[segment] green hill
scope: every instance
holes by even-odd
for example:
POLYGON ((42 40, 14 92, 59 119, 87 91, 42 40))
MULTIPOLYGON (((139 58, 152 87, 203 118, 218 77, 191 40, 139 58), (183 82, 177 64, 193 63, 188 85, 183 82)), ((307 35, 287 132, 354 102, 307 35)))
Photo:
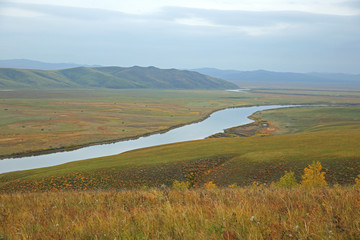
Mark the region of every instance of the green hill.
POLYGON ((91 68, 81 67, 59 70, 38 70, 22 69, 0 68, 0 89, 21 89, 33 88, 37 89, 52 88, 111 88, 115 89, 130 88, 147 88, 170 89, 229 89, 238 87, 234 84, 224 80, 204 75, 196 72, 171 69, 161 69, 153 67, 141 67, 135 66, 130 68, 114 67, 101 67, 91 68))

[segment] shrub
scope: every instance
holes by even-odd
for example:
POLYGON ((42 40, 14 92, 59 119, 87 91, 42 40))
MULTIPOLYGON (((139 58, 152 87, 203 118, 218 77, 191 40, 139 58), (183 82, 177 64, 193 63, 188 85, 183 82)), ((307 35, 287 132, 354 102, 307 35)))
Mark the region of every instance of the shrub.
POLYGON ((321 172, 322 168, 322 166, 320 162, 314 162, 304 169, 304 175, 302 175, 302 180, 301 184, 306 187, 312 187, 323 186, 327 185, 326 181, 325 180, 325 172, 321 172))
POLYGON ((281 177, 279 181, 275 183, 275 185, 281 187, 285 187, 289 188, 293 187, 297 185, 297 181, 294 175, 294 173, 293 171, 289 171, 288 173, 286 170, 284 176, 281 177))
POLYGON ((190 185, 190 182, 186 181, 184 182, 180 182, 176 180, 173 183, 172 188, 176 190, 184 190, 189 189, 190 185))
POLYGON ((206 183, 205 182, 204 187, 207 189, 215 189, 217 187, 215 183, 212 182, 214 181, 211 181, 206 183))
POLYGON ((238 188, 239 186, 235 183, 234 183, 230 185, 229 184, 228 188, 238 188))
POLYGON ((359 187, 360 187, 360 173, 357 177, 356 179, 355 177, 355 185, 359 187))

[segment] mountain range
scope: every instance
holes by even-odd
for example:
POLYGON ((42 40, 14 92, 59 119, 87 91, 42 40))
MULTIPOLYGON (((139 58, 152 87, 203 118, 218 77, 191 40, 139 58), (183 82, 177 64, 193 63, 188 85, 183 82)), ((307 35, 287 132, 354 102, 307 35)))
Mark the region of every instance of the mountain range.
POLYGON ((44 62, 25 59, 12 59, 8 60, 0 60, 0 68, 8 68, 27 69, 48 70, 55 70, 71 68, 80 67, 102 67, 99 65, 88 65, 72 63, 48 63, 44 62))
POLYGON ((148 88, 171 89, 232 89, 238 87, 234 84, 217 78, 204 75, 197 72, 191 71, 172 69, 161 69, 154 67, 141 67, 136 66, 128 68, 118 67, 80 67, 57 70, 15 69, 17 68, 0 68, 0 89, 20 89, 33 88, 37 89, 50 88, 112 88, 116 89, 133 88, 148 88))
POLYGON ((189 71, 172 69, 160 69, 153 67, 132 67, 128 68, 118 67, 102 67, 98 65, 84 65, 72 63, 48 63, 24 59, 14 59, 12 60, 0 60, 0 88, 68 88, 75 87, 79 88, 84 87, 125 88, 164 88, 187 89, 207 89, 247 87, 295 88, 347 88, 360 87, 360 74, 328 73, 306 73, 278 72, 262 70, 249 71, 227 70, 222 70, 214 68, 203 68, 193 69, 189 71))
POLYGON ((281 72, 275 72, 263 70, 249 71, 225 70, 221 70, 213 68, 200 68, 192 70, 204 74, 223 79, 234 83, 240 86, 249 87, 298 87, 330 87, 339 88, 343 87, 347 88, 355 86, 360 87, 360 74, 327 73, 303 73, 281 72))

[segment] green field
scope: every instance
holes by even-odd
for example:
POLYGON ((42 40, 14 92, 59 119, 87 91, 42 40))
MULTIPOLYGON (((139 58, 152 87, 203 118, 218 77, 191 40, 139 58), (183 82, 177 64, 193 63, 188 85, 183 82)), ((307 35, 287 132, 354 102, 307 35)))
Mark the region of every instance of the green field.
MULTIPOLYGON (((255 114, 254 118, 269 122, 272 129, 268 135, 261 134, 248 137, 216 138, 161 146, 137 150, 113 156, 70 163, 53 167, 5 174, 1 174, 1 182, 0 190, 5 191, 33 191, 53 189, 57 190, 64 189, 112 189, 148 186, 159 186, 163 184, 171 185, 174 180, 185 181, 191 181, 194 186, 200 186, 207 181, 213 181, 220 186, 226 186, 233 183, 241 185, 248 185, 255 181, 266 183, 270 183, 278 179, 283 175, 284 171, 293 170, 298 180, 303 172, 304 167, 313 161, 320 161, 323 165, 326 172, 327 181, 332 184, 353 184, 355 178, 360 172, 360 108, 357 104, 360 99, 350 93, 347 99, 343 94, 339 97, 334 97, 332 92, 312 92, 311 96, 306 97, 307 102, 297 93, 287 99, 281 95, 277 99, 275 93, 267 93, 265 97, 257 93, 242 93, 214 92, 191 92, 186 99, 182 92, 162 92, 169 104, 170 99, 180 105, 197 107, 198 111, 203 110, 202 115, 198 113, 196 118, 187 120, 195 120, 207 114, 214 109, 232 105, 244 105, 258 103, 296 103, 325 102, 330 97, 332 104, 344 104, 344 106, 332 106, 289 108, 264 111, 255 114), (180 96, 184 97, 181 103, 180 96)), ((150 105, 157 101, 160 107, 164 97, 155 97, 154 91, 146 91, 149 95, 147 100, 143 91, 142 102, 148 101, 150 105)))
POLYGON ((82 146, 96 143, 112 141, 134 137, 154 132, 168 129, 174 126, 185 124, 202 119, 212 112, 226 107, 237 106, 273 104, 318 104, 322 103, 341 104, 360 104, 359 92, 336 92, 312 91, 303 96, 297 90, 287 91, 287 95, 276 93, 272 90, 255 90, 249 93, 238 93, 222 91, 178 90, 99 90, 27 90, 1 91, 0 98, 0 156, 51 151, 82 146))
POLYGON ((64 148, 129 138, 167 129, 175 126, 188 123, 202 119, 215 110, 230 106, 245 105, 260 102, 255 100, 241 99, 232 99, 236 94, 223 91, 192 91, 170 90, 42 90, 18 90, 14 91, 2 91, 0 95, 0 156, 64 148))

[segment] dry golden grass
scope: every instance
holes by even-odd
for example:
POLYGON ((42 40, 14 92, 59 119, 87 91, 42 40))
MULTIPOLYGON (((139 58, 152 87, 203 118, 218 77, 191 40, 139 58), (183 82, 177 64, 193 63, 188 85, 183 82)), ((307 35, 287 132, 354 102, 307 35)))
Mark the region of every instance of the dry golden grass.
POLYGON ((307 189, 295 188, 291 190, 271 187, 267 188, 253 187, 244 188, 200 189, 182 191, 165 189, 110 191, 51 192, 18 194, 0 194, 0 238, 21 239, 360 239, 360 193, 359 188, 351 187, 328 187, 307 189))

